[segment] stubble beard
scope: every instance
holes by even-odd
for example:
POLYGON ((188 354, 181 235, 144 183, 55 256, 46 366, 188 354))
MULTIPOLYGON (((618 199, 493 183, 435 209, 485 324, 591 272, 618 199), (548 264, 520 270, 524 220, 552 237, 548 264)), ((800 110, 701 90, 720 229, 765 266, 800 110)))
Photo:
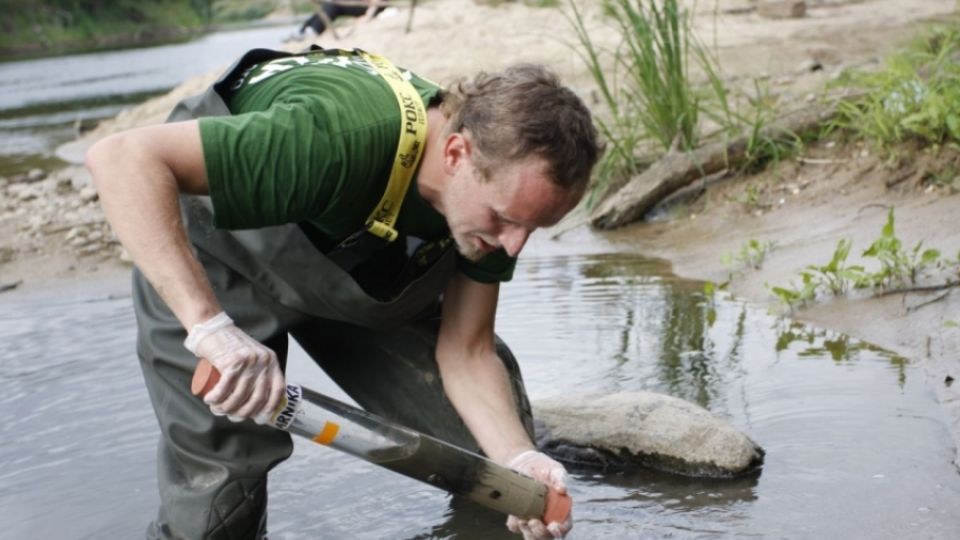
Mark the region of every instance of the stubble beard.
POLYGON ((479 262, 486 254, 470 242, 470 238, 456 233, 451 233, 458 252, 463 257, 472 262, 479 262))

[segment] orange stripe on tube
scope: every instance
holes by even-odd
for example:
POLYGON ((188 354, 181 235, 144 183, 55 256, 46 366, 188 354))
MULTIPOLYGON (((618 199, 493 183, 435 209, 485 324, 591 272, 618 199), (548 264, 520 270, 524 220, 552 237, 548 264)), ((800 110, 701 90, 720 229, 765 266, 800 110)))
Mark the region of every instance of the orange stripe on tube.
POLYGON ((325 422, 324 428, 312 438, 313 441, 324 445, 329 445, 337 436, 339 429, 339 425, 332 422, 325 422))

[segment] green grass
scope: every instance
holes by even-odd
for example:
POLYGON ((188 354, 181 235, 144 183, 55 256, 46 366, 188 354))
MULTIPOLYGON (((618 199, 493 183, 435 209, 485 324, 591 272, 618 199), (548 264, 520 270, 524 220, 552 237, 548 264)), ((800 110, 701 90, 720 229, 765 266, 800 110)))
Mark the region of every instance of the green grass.
MULTIPOLYGON (((170 42, 195 36, 207 30, 211 24, 254 20, 261 18, 277 8, 277 0, 43 0, 28 2, 17 0, 0 0, 0 10, 4 15, 0 20, 0 57, 6 58, 156 44, 170 42)), ((313 11, 313 4, 305 0, 294 0, 294 10, 313 11)))
POLYGON ((618 26, 624 39, 622 53, 616 59, 626 80, 633 113, 645 128, 645 132, 653 138, 666 150, 673 148, 688 150, 696 147, 699 113, 699 99, 689 79, 689 61, 691 45, 695 45, 690 29, 688 14, 679 8, 676 0, 665 0, 660 8, 656 2, 632 2, 628 0, 611 0, 604 7, 618 26))
POLYGON ((184 38, 201 32, 208 24, 209 5, 201 0, 119 0, 111 2, 103 0, 43 0, 35 2, 23 2, 12 0, 0 0, 0 9, 5 14, 0 23, 0 57, 9 58, 21 55, 49 54, 106 48, 133 43, 138 45, 184 38))
POLYGON ((882 69, 874 72, 857 71, 848 73, 837 83, 864 92, 864 96, 858 100, 841 103, 835 126, 871 141, 889 152, 899 143, 913 139, 929 145, 957 144, 960 140, 960 20, 950 24, 933 29, 902 50, 890 56, 882 69))
POLYGON ((568 18, 577 36, 575 50, 587 66, 606 111, 596 117, 598 127, 607 144, 607 150, 596 169, 594 186, 588 204, 611 183, 617 183, 636 174, 644 165, 637 156, 644 153, 693 150, 700 141, 701 113, 704 107, 704 91, 692 82, 690 75, 691 61, 709 76, 707 90, 719 95, 726 106, 726 90, 713 57, 691 32, 689 14, 680 8, 676 0, 605 0, 602 14, 621 40, 616 50, 602 50, 594 43, 580 8, 570 0, 568 18))
POLYGON ((752 96, 745 92, 732 90, 724 80, 718 60, 693 32, 689 13, 679 7, 677 0, 604 0, 603 15, 619 38, 619 45, 613 50, 600 49, 591 37, 582 11, 574 1, 569 1, 568 17, 577 37, 574 49, 584 62, 594 82, 604 109, 594 116, 608 149, 596 168, 591 192, 587 200, 590 207, 612 185, 620 185, 662 154, 671 151, 692 151, 705 140, 717 137, 728 139, 743 136, 747 138, 746 160, 738 169, 750 170, 785 157, 801 146, 800 137, 771 138, 763 130, 777 114, 776 104, 763 84, 755 80, 752 96))
MULTIPOLYGON (((213 2, 212 13, 213 20, 217 22, 234 22, 254 20, 264 17, 276 9, 277 5, 276 0, 217 0, 213 2)), ((309 11, 313 11, 312 3, 309 8, 309 11)), ((296 10, 299 6, 294 7, 296 10)))

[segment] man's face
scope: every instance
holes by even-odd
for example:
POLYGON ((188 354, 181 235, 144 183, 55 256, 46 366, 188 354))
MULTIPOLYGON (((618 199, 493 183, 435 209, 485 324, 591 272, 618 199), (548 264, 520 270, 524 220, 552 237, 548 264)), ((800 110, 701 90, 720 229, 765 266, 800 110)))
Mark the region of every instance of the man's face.
POLYGON ((556 186, 545 173, 546 163, 541 158, 532 157, 500 167, 489 180, 485 180, 469 159, 463 160, 451 179, 451 183, 443 195, 443 210, 458 250, 467 259, 475 261, 502 247, 513 258, 521 251, 529 236, 535 229, 556 224, 579 201, 579 194, 556 186))

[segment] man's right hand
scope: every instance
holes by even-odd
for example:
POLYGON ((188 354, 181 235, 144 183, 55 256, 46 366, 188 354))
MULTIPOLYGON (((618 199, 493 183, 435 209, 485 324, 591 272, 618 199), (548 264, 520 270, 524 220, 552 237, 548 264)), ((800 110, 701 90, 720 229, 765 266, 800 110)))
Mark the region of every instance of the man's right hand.
POLYGON ((227 415, 232 421, 240 421, 250 417, 262 423, 268 420, 281 401, 285 390, 285 380, 275 353, 238 328, 226 314, 222 312, 204 323, 194 325, 184 343, 185 347, 198 357, 207 359, 220 373, 220 380, 212 390, 204 396, 204 401, 215 415, 227 415))

